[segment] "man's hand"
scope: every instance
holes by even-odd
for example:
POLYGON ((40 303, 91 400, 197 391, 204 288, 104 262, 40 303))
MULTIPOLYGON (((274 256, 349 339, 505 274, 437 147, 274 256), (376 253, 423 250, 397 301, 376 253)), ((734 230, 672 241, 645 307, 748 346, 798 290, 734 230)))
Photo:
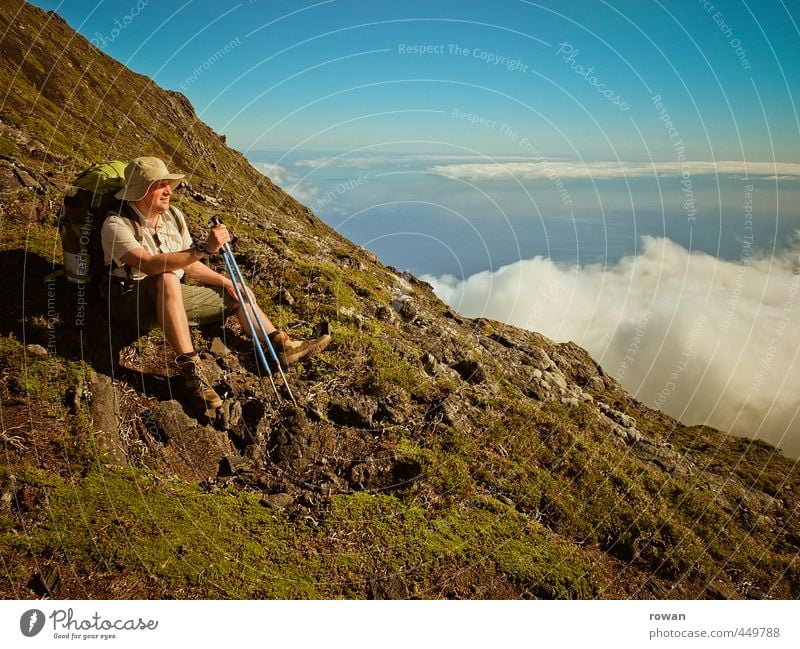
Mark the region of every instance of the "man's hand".
POLYGON ((212 227, 210 230, 205 243, 205 246, 208 252, 214 253, 221 249, 225 243, 228 243, 231 239, 229 232, 224 224, 221 223, 212 227))
MULTIPOLYGON (((226 279, 224 287, 233 298, 238 302, 238 298, 233 282, 228 278, 224 278, 226 279)), ((243 294, 243 298, 247 301, 248 296, 252 304, 256 304, 256 300, 254 295, 249 287, 243 287, 247 294, 243 294)))

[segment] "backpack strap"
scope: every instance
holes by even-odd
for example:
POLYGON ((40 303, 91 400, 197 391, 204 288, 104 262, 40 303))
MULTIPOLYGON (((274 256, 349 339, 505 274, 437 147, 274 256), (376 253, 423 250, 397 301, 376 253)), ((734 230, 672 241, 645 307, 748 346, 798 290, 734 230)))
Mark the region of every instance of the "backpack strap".
POLYGON ((167 211, 167 212, 176 224, 179 233, 182 235, 184 234, 184 219, 180 217, 177 208, 170 206, 167 211))
MULTIPOLYGON (((115 211, 121 216, 131 222, 133 229, 135 238, 138 243, 142 244, 144 240, 144 232, 137 215, 127 201, 122 201, 119 210, 115 211)), ((112 258, 108 268, 109 275, 114 269, 122 267, 125 271, 129 281, 134 281, 132 268, 129 264, 119 265, 112 258)))

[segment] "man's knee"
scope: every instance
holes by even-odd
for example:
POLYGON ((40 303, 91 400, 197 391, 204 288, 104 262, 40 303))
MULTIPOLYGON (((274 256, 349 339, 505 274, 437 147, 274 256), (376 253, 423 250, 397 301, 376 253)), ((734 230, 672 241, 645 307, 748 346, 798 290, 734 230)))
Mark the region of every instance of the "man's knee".
POLYGON ((159 293, 176 294, 180 294, 181 287, 180 280, 173 272, 165 272, 153 276, 156 287, 159 293))

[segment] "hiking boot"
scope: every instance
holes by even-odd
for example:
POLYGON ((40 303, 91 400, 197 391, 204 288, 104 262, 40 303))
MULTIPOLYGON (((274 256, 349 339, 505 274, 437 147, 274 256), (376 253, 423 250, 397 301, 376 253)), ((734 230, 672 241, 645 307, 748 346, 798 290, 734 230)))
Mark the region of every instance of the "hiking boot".
POLYGON ((268 336, 272 344, 279 361, 281 367, 284 371, 291 365, 300 361, 326 348, 332 337, 327 334, 312 340, 298 341, 292 340, 287 333, 280 331, 275 331, 268 336))
POLYGON ((206 374, 200 357, 196 354, 191 355, 183 354, 176 359, 179 365, 186 395, 192 406, 201 410, 217 409, 221 407, 223 402, 212 386, 206 374))

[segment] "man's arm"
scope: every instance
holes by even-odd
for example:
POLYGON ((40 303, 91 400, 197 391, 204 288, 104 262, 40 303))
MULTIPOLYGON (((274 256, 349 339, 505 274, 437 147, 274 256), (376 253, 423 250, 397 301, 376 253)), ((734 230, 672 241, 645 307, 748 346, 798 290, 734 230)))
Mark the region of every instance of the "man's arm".
POLYGON ((201 284, 209 286, 214 286, 227 288, 232 286, 231 280, 210 268, 201 261, 197 261, 184 268, 186 275, 201 284))
MULTIPOLYGON (((187 276, 204 285, 211 286, 223 287, 232 297, 238 301, 238 297, 233 283, 231 279, 220 274, 207 266, 202 261, 198 261, 184 268, 185 272, 187 276)), ((250 299, 255 302, 254 296, 251 290, 247 287, 250 299)))
POLYGON ((199 262, 203 255, 194 249, 153 255, 147 252, 143 246, 128 252, 120 258, 122 262, 147 275, 153 275, 178 270, 199 262))
MULTIPOLYGON (((187 271, 189 266, 199 263, 203 255, 194 248, 179 251, 155 254, 149 254, 145 248, 141 246, 128 251, 120 258, 122 262, 147 275, 158 274, 183 269, 187 271)), ((209 232, 205 245, 208 252, 217 252, 230 238, 229 233, 223 224, 212 228, 209 232)), ((201 264, 210 273, 217 276, 218 274, 201 264)), ((207 283, 200 279, 196 278, 203 283, 207 283)), ((211 284, 223 286, 225 284, 211 284)))

